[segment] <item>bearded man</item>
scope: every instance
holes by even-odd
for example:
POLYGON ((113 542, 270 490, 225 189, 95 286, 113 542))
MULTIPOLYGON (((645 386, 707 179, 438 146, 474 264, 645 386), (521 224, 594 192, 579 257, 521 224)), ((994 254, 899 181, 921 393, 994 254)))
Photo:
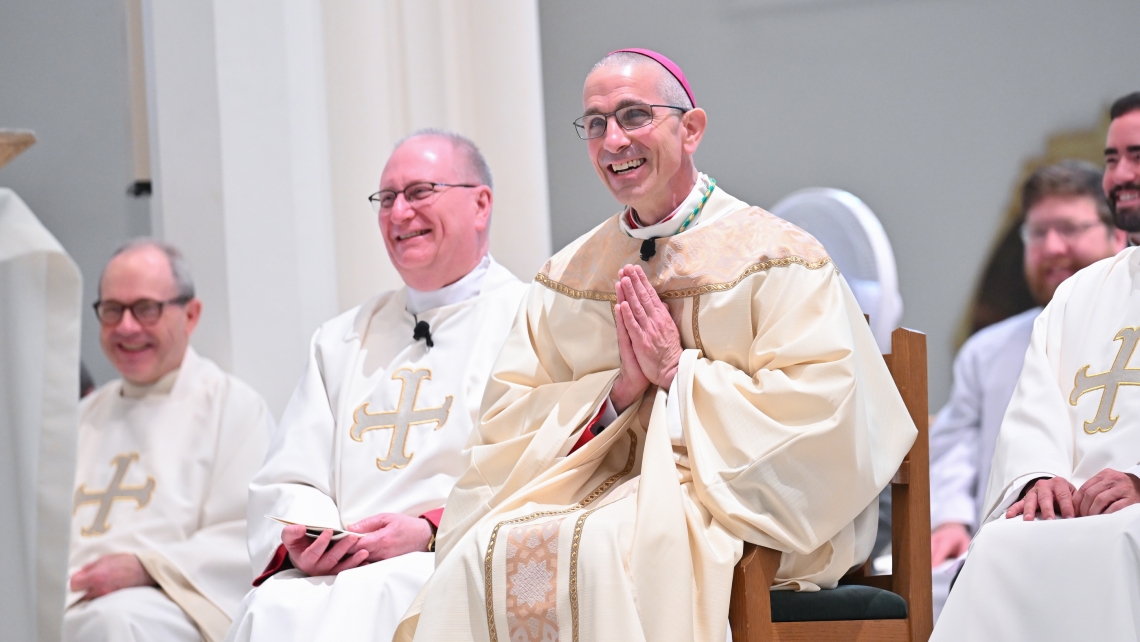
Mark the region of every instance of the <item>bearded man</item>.
MULTIPOLYGON (((1134 246, 1092 265, 1062 283, 1035 323, 1021 376, 1002 423, 986 496, 986 523, 981 529, 934 632, 932 640, 1119 640, 1140 638, 1140 585, 1134 580, 1140 571, 1140 477, 1140 369, 1130 365, 1140 333, 1140 252, 1134 246)), ((1140 91, 1117 100, 1111 108, 1105 155, 1104 190, 1117 227, 1133 234, 1140 232, 1140 91)))
POLYGON ((389 257, 407 286, 377 296, 320 326, 313 338, 308 366, 285 412, 266 461, 250 487, 250 554, 257 568, 264 568, 228 636, 232 640, 390 640, 401 616, 433 570, 435 533, 446 497, 465 466, 464 451, 493 361, 506 337, 526 286, 488 255, 493 183, 489 167, 474 143, 454 133, 424 129, 398 143, 383 169, 378 192, 370 196, 389 257), (284 528, 270 517, 291 523, 284 528))
POLYGON ((545 640, 550 639, 725 640, 732 570, 746 540, 784 551, 777 587, 802 591, 833 587, 842 575, 868 558, 875 535, 877 499, 917 434, 855 300, 820 244, 796 227, 730 196, 692 162, 707 122, 678 66, 655 51, 625 50, 605 56, 587 76, 583 93, 585 115, 575 123, 601 179, 625 209, 559 252, 537 275, 488 383, 468 468, 447 501, 437 571, 401 624, 397 640, 545 640))
POLYGON ((1040 168, 1027 179, 1021 189, 1021 234, 1024 245, 1024 275, 1039 306, 983 329, 966 341, 954 362, 954 383, 949 400, 930 429, 931 479, 932 565, 944 567, 934 572, 935 612, 941 609, 959 564, 944 564, 963 555, 985 516, 981 511, 1000 424, 1019 377, 1035 320, 1061 283, 1082 268, 1119 252, 1126 244, 1126 233, 1116 228, 1102 186, 1104 172, 1087 162, 1070 160, 1040 168))

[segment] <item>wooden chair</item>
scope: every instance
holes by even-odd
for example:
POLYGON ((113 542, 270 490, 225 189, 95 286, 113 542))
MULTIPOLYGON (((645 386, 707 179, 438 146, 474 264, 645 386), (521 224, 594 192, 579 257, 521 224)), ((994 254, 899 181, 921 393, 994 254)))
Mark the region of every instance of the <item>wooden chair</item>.
MULTIPOLYGON (((892 535, 893 575, 869 576, 869 562, 840 581, 841 586, 830 596, 824 591, 813 593, 790 593, 779 596, 781 610, 776 619, 792 619, 805 621, 774 621, 770 589, 780 562, 781 552, 745 542, 743 557, 734 572, 729 618, 734 642, 827 642, 872 641, 927 642, 933 627, 931 583, 928 430, 928 404, 926 338, 923 333, 900 328, 892 333, 892 353, 883 356, 918 431, 917 439, 892 480, 892 535), (850 615, 852 609, 846 609, 848 619, 829 619, 834 613, 812 612, 811 605, 839 594, 840 590, 858 593, 863 602, 896 602, 895 619, 866 619, 850 615), (788 617, 788 603, 797 603, 794 612, 811 612, 808 618, 788 617), (906 602, 905 618, 896 618, 903 611, 896 595, 906 602), (850 585, 861 585, 872 589, 856 588, 850 585)), ((864 613, 884 610, 869 608, 864 613)))

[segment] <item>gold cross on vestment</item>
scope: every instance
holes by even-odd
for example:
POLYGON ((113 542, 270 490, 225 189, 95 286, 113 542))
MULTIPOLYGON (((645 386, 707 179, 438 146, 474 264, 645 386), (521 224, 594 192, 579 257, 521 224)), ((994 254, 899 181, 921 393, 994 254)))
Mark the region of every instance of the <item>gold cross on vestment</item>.
POLYGON ((350 431, 350 438, 361 443, 365 432, 388 428, 392 429, 391 442, 388 454, 385 458, 376 460, 377 466, 382 472, 405 467, 411 460, 414 455, 405 452, 409 426, 436 423, 434 430, 440 429, 448 419, 453 397, 449 395, 442 406, 433 408, 415 408, 420 385, 424 379, 431 380, 431 371, 427 369, 402 369, 393 374, 392 379, 401 381, 401 394, 397 410, 378 413, 369 413, 367 402, 356 408, 353 417, 354 423, 350 431))
POLYGON ((1076 373, 1074 387, 1069 400, 1071 405, 1075 406, 1079 398, 1087 392, 1103 389, 1102 395, 1097 412, 1092 421, 1084 421, 1084 431, 1089 434, 1111 431, 1119 418, 1111 415, 1120 386, 1127 385, 1140 385, 1140 369, 1126 367, 1140 339, 1140 327, 1126 327, 1119 331, 1113 339, 1122 342, 1111 368, 1106 372, 1093 375, 1087 374, 1090 366, 1086 365, 1076 373))
POLYGON ((99 492, 88 492, 84 483, 76 488, 73 499, 73 516, 80 506, 90 503, 98 503, 99 507, 92 525, 81 529, 81 535, 86 536, 99 535, 109 531, 110 525, 106 523, 115 500, 135 500, 136 510, 145 507, 150 501, 155 485, 155 480, 149 476, 143 486, 123 486, 123 481, 131 464, 139 459, 139 453, 128 453, 115 456, 111 463, 116 469, 106 490, 99 492))

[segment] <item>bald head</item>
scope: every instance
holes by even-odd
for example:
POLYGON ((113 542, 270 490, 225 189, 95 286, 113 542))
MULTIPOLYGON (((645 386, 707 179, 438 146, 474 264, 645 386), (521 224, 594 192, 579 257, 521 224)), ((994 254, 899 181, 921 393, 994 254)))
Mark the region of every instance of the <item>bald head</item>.
POLYGON ((663 104, 690 109, 694 106, 687 93, 677 78, 662 65, 653 59, 641 54, 625 51, 617 51, 607 55, 594 64, 588 76, 600 70, 606 70, 621 67, 651 68, 655 78, 656 89, 663 104))
POLYGON ((455 165, 455 170, 464 180, 487 186, 493 189, 493 178, 489 165, 479 149, 471 139, 454 132, 435 128, 425 128, 416 131, 399 140, 393 148, 393 153, 406 143, 414 139, 427 137, 447 141, 451 146, 454 153, 455 165))

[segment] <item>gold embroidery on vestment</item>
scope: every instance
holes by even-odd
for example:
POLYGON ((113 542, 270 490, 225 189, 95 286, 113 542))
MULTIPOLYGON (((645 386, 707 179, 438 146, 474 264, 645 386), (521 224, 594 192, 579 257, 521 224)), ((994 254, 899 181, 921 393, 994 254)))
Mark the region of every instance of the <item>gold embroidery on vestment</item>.
MULTIPOLYGON (((832 263, 828 256, 818 261, 809 261, 796 255, 782 258, 766 260, 749 266, 741 275, 731 281, 675 290, 666 290, 657 294, 662 299, 671 299, 698 296, 704 294, 731 290, 752 274, 776 267, 787 267, 793 265, 801 265, 807 269, 815 270, 832 263)), ((616 294, 591 290, 580 290, 574 289, 551 279, 543 273, 538 273, 535 278, 537 282, 554 291, 574 299, 582 299, 604 301, 616 301, 616 294)))
POLYGON ((1140 369, 1126 367, 1140 339, 1140 327, 1124 327, 1115 336, 1113 341, 1122 341, 1111 367, 1108 371, 1092 375, 1087 374, 1092 364, 1086 365, 1078 370, 1074 378, 1074 387, 1069 399, 1071 405, 1076 406, 1080 397, 1086 393, 1098 390, 1103 390, 1096 414, 1092 421, 1083 421, 1085 433, 1092 434, 1111 431, 1120 417, 1112 417, 1112 410, 1121 385, 1140 385, 1140 369))
POLYGON ((507 580, 506 613, 510 642, 539 642, 558 639, 560 633, 557 618, 557 582, 559 530, 564 517, 547 521, 517 526, 508 531, 506 547, 506 572, 507 580))
POLYGON ((155 486, 155 480, 148 476, 143 486, 124 486, 123 483, 128 469, 132 463, 139 460, 140 455, 136 452, 115 455, 110 464, 116 468, 105 491, 98 492, 88 492, 84 483, 77 487, 73 496, 73 516, 80 506, 90 503, 98 503, 99 507, 91 526, 81 528, 81 536, 100 535, 108 531, 111 527, 107 522, 114 500, 132 500, 136 502, 136 510, 142 509, 150 502, 155 486))
MULTIPOLYGON (((626 463, 623 469, 608 478, 583 499, 573 506, 565 509, 538 512, 528 515, 500 522, 494 528, 490 536, 484 562, 485 600, 488 629, 491 642, 498 642, 497 629, 494 619, 493 586, 493 576, 492 571, 494 551, 499 531, 503 526, 528 522, 545 517, 564 516, 581 509, 593 502, 623 477, 631 472, 636 458, 637 436, 631 432, 627 432, 630 438, 630 445, 626 463)), ((573 623, 578 621, 577 605, 578 601, 576 569, 572 568, 569 587, 573 623)), ((578 642, 577 633, 578 629, 575 624, 573 642, 578 642)), ((572 551, 572 560, 576 560, 576 546, 572 551)))
POLYGON ((358 407, 353 414, 354 423, 349 432, 351 439, 361 443, 365 433, 372 430, 392 429, 391 441, 388 455, 383 459, 376 459, 377 466, 382 472, 405 467, 412 459, 415 453, 407 454, 406 443, 410 426, 436 422, 435 430, 439 430, 446 423, 453 400, 452 396, 446 396, 444 404, 434 408, 415 408, 420 386, 424 379, 430 380, 432 375, 429 369, 412 370, 405 368, 397 371, 392 375, 392 380, 401 380, 401 393, 397 410, 369 414, 367 402, 358 407))
POLYGON ((703 351, 703 345, 700 337, 699 328, 699 317, 700 295, 693 296, 692 327, 694 342, 696 349, 703 351))

